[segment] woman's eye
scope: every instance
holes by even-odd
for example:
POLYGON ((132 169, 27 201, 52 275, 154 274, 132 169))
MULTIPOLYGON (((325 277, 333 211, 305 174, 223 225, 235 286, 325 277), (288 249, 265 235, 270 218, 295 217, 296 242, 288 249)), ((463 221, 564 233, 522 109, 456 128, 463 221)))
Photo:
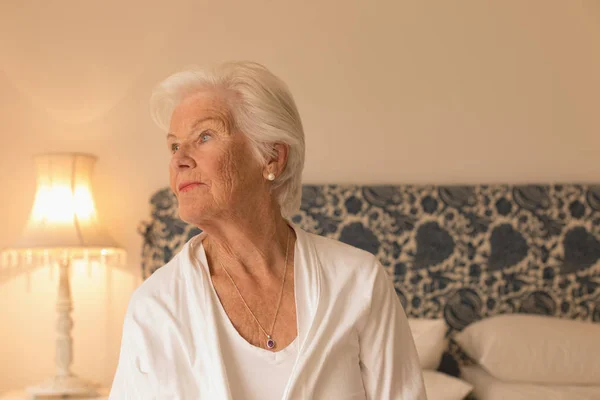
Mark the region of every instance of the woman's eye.
POLYGON ((172 143, 174 144, 171 144, 171 152, 174 153, 179 150, 180 145, 176 143, 172 143))
POLYGON ((205 142, 211 139, 213 137, 210 134, 204 133, 200 135, 200 140, 201 142, 205 142))

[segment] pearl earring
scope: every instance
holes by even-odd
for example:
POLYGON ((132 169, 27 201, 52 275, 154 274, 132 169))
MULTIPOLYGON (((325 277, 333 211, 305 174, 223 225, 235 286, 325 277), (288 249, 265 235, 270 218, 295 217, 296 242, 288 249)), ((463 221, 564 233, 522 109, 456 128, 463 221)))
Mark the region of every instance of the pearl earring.
POLYGON ((269 173, 267 177, 268 180, 270 181, 274 181, 275 179, 275 175, 273 173, 269 173))

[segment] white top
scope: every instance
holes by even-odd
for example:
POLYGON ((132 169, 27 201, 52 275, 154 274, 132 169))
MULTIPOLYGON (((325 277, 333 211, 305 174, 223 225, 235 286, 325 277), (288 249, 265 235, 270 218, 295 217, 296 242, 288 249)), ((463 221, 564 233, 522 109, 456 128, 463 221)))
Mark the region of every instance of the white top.
MULTIPOLYGON (((289 379, 298 354, 297 338, 290 344, 280 351, 274 352, 252 345, 241 336, 231 322, 224 309, 220 305, 216 314, 218 323, 226 333, 222 338, 221 347, 226 372, 230 387, 232 398, 236 400, 277 400, 281 399, 289 379)), ((207 260, 203 245, 197 249, 197 258, 210 276, 207 260)), ((221 305, 219 298, 213 289, 213 301, 221 305)), ((296 299, 297 304, 302 304, 302 300, 296 299)))
MULTIPOLYGON (((334 240, 307 233, 294 226, 297 238, 295 257, 295 295, 304 299, 302 305, 297 308, 298 336, 298 355, 282 395, 281 400, 328 399, 363 400, 425 400, 426 396, 418 357, 407 320, 389 276, 373 255, 334 240)), ((190 254, 189 241, 169 263, 155 272, 132 295, 124 323, 119 363, 110 396, 110 400, 233 399, 233 386, 227 372, 223 349, 227 348, 226 331, 219 321, 220 303, 214 301, 214 290, 206 268, 195 267, 190 254)))

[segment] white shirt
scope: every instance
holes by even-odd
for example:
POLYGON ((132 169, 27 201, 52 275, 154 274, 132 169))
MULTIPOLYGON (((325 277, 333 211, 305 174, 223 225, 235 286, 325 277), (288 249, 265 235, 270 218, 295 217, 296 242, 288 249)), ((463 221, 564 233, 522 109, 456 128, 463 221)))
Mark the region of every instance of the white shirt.
MULTIPOLYGON (((218 303, 217 322, 225 333, 221 342, 222 355, 231 392, 232 398, 236 400, 278 400, 282 397, 298 355, 297 336, 293 342, 281 350, 274 352, 252 345, 238 333, 222 306, 216 293, 213 289, 213 302, 218 303)), ((197 249, 197 258, 210 276, 207 260, 203 245, 197 249)), ((303 300, 296 299, 296 304, 303 304, 303 300)))
MULTIPOLYGON (((334 240, 307 233, 294 226, 297 237, 295 259, 295 295, 304 299, 297 311, 298 333, 298 355, 282 395, 281 400, 329 399, 352 400, 425 400, 426 396, 419 361, 407 320, 390 278, 373 255, 334 240)), ((218 322, 219 304, 214 301, 214 290, 206 268, 195 267, 190 254, 189 241, 174 258, 145 281, 132 295, 124 323, 120 359, 110 396, 111 400, 179 399, 184 400, 206 399, 233 400, 232 385, 227 374, 223 350, 226 346, 225 329, 218 322)))

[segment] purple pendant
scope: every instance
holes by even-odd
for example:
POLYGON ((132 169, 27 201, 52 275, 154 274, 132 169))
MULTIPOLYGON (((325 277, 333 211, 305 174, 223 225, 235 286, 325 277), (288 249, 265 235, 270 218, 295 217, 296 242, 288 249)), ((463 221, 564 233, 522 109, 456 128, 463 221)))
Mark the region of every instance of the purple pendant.
POLYGON ((269 338, 267 341, 267 348, 269 349, 273 349, 275 346, 275 341, 273 339, 269 338))

